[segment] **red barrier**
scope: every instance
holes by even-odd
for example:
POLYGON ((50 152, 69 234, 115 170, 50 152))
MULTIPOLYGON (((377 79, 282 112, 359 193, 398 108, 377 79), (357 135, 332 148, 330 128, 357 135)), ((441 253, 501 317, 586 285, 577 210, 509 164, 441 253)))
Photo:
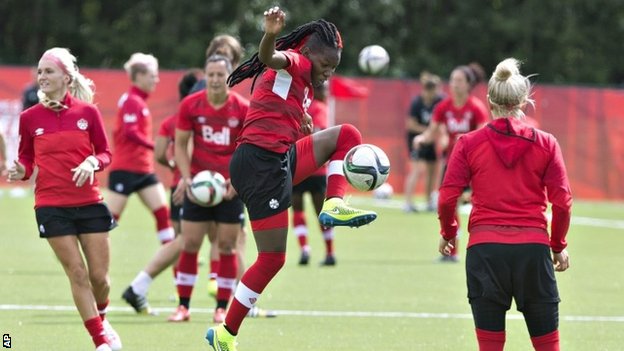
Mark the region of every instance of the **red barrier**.
MULTIPOLYGON (((620 175, 624 173, 624 112, 620 106, 624 100, 624 91, 602 88, 566 87, 541 85, 535 89, 536 111, 529 111, 543 129, 555 135, 560 142, 567 165, 574 195, 578 198, 605 199, 624 199, 624 190, 620 185, 620 175)), ((384 149, 390 158, 392 167, 389 181, 397 192, 401 192, 408 164, 405 136, 405 121, 411 99, 419 92, 420 84, 414 80, 354 79, 369 90, 368 99, 355 99, 335 100, 335 123, 352 123, 362 131, 364 142, 375 144, 384 149)), ((23 67, 0 67, 0 131, 7 135, 8 143, 15 143, 16 139, 7 128, 15 128, 21 92, 30 79, 30 69, 23 67)), ((96 83, 97 88, 95 100, 101 111, 110 134, 116 111, 117 98, 128 88, 128 79, 122 70, 83 69, 82 72, 96 83)), ((161 82, 148 101, 154 119, 154 133, 162 119, 174 112, 177 107, 177 82, 183 71, 160 71, 161 82)), ((166 185, 171 175, 163 168, 158 168, 158 174, 166 185)), ((248 81, 234 89, 248 96, 249 86, 248 81)), ((481 98, 485 98, 485 88, 482 84, 474 93, 481 98)), ((106 174, 100 174, 99 179, 105 184, 106 174)), ((10 149, 10 160, 16 150, 10 149)))

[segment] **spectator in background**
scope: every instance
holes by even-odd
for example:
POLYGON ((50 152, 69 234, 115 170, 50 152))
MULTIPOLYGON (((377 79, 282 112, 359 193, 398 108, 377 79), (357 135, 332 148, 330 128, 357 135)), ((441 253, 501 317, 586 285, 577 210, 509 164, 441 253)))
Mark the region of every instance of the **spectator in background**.
POLYGON ((499 63, 488 84, 488 103, 494 119, 488 126, 460 137, 456 143, 440 190, 439 215, 442 236, 438 250, 443 255, 450 255, 458 232, 458 224, 455 219, 457 200, 465 187, 471 184, 473 191, 473 207, 469 222, 469 239, 466 257, 466 269, 468 296, 475 324, 479 351, 503 351, 505 341, 505 316, 513 297, 518 310, 523 314, 534 349, 540 351, 559 351, 558 321, 559 317, 558 305, 560 301, 554 271, 563 272, 569 268, 566 238, 571 216, 572 196, 560 147, 553 136, 533 127, 524 120, 523 106, 533 104, 530 79, 520 74, 518 60, 511 58, 499 63), (548 232, 548 220, 545 213, 549 201, 552 205, 552 221, 550 238, 548 232))
MULTIPOLYGON (((448 146, 446 150, 446 159, 451 156, 456 141, 462 135, 471 131, 479 129, 485 125, 489 119, 489 114, 483 102, 470 93, 477 84, 485 79, 485 73, 480 65, 472 63, 468 65, 458 66, 452 71, 449 84, 450 90, 450 96, 441 101, 434 109, 432 120, 424 132, 414 138, 414 148, 418 149, 421 145, 433 142, 448 135, 448 146)), ((441 256, 442 262, 458 262, 459 258, 456 244, 450 255, 441 256)))
MULTIPOLYGON (((161 246, 152 259, 137 275, 124 292, 122 298, 133 307, 137 313, 150 313, 151 310, 147 300, 147 294, 152 281, 164 270, 177 261, 182 245, 180 234, 180 214, 181 206, 175 204, 173 200, 173 194, 180 179, 180 174, 173 159, 173 149, 175 130, 178 114, 176 113, 163 120, 155 141, 155 148, 154 152, 156 161, 173 171, 173 178, 171 187, 170 208, 170 219, 176 235, 175 239, 161 246)), ((189 94, 190 90, 203 74, 201 69, 191 69, 180 80, 178 84, 179 99, 180 101, 189 94)), ((174 278, 177 272, 174 267, 174 278)))
POLYGON ((114 151, 114 157, 110 169, 108 202, 113 215, 118 221, 124 209, 131 194, 136 192, 144 205, 151 211, 156 223, 158 240, 163 244, 170 242, 175 236, 170 220, 170 215, 164 188, 156 176, 154 166, 154 145, 152 135, 152 118, 146 100, 155 89, 159 81, 158 72, 158 61, 154 56, 141 53, 134 53, 124 65, 126 71, 131 82, 130 90, 122 95, 118 103, 118 110, 115 128, 113 133, 114 151))
POLYGON ((37 81, 37 69, 33 68, 31 72, 32 82, 23 90, 22 95, 22 111, 23 111, 35 105, 39 102, 38 92, 39 88, 37 81))
POLYGON ((110 262, 109 231, 114 228, 115 222, 102 197, 94 173, 110 164, 111 154, 100 112, 93 103, 93 82, 80 74, 76 65, 76 59, 66 48, 51 48, 44 53, 37 66, 40 103, 21 113, 19 129, 20 139, 18 159, 9 171, 9 181, 26 180, 31 176, 35 165, 39 167, 35 190, 35 213, 40 237, 45 238, 63 267, 70 283, 73 300, 97 351, 118 350, 122 348, 121 340, 105 317, 110 292, 109 266, 110 262))
MULTIPOLYGON (((327 186, 327 168, 324 166, 319 168, 316 172, 301 182, 293 187, 292 201, 293 219, 293 231, 297 237, 301 251, 299 265, 307 265, 310 257, 310 248, 307 240, 308 228, 306 224, 304 206, 304 193, 308 192, 312 199, 316 214, 318 217, 322 208, 327 186)), ((328 106, 326 102, 328 83, 326 83, 314 88, 314 99, 309 107, 308 112, 312 118, 314 128, 314 132, 328 128, 328 106)), ((326 252, 325 258, 320 264, 324 266, 334 266, 336 263, 333 244, 334 235, 334 231, 333 227, 324 226, 319 223, 320 228, 324 239, 326 252)), ((314 223, 318 223, 316 219, 314 223)))
POLYGON ((419 95, 414 98, 411 104, 408 118, 406 122, 407 138, 407 142, 410 159, 410 171, 405 180, 405 199, 404 212, 418 212, 417 208, 413 203, 413 194, 421 176, 425 174, 425 195, 427 202, 427 211, 433 211, 437 206, 437 196, 432 196, 434 191, 437 191, 439 184, 438 166, 439 162, 436 154, 435 141, 421 145, 415 150, 413 143, 414 138, 425 131, 430 123, 434 107, 443 99, 440 89, 441 88, 440 79, 438 76, 425 71, 420 74, 421 91, 419 95))

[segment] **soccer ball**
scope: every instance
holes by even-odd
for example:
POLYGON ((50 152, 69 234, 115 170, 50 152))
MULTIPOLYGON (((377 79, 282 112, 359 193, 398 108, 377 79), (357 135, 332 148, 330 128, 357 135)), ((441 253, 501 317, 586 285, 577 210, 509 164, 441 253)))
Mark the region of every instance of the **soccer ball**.
POLYGON ((376 199, 382 200, 386 200, 391 198, 393 194, 393 186, 388 183, 384 183, 377 188, 378 189, 373 190, 373 197, 376 199))
POLYGON ((344 159, 343 166, 343 172, 348 182, 356 189, 362 191, 371 191, 381 186, 387 179, 390 169, 390 164, 389 159, 383 150, 376 146, 371 144, 362 144, 356 146, 349 150, 344 159))
POLYGON ((386 69, 388 65, 390 60, 389 56, 387 52, 382 46, 376 45, 371 45, 365 47, 360 51, 358 59, 359 66, 361 70, 365 73, 373 75, 379 74, 386 69))
POLYGON ((205 207, 210 207, 218 205, 222 201, 226 191, 226 182, 224 177, 219 173, 206 170, 198 173, 193 177, 190 190, 193 195, 199 204, 205 207))

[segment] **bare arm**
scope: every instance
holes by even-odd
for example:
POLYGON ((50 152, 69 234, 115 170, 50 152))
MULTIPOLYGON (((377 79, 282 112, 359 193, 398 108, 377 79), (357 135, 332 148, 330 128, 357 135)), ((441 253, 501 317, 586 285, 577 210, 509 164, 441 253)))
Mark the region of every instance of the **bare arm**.
POLYGON ((175 161, 167 159, 167 149, 170 143, 169 138, 160 135, 156 137, 155 142, 154 155, 157 162, 162 165, 172 170, 175 166, 175 161))
POLYGON ((258 59, 270 68, 275 69, 282 69, 288 66, 288 61, 285 55, 279 51, 275 51, 275 41, 278 35, 285 26, 285 13, 278 7, 274 7, 264 12, 264 29, 265 33, 259 45, 258 59))

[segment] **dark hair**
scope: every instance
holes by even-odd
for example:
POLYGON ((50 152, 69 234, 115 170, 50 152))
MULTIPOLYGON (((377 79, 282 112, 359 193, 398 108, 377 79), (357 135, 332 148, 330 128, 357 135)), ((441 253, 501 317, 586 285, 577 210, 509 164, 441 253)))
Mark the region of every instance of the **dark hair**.
MULTIPOLYGON (((307 23, 298 27, 290 33, 277 39, 275 45, 275 49, 281 51, 289 49, 293 49, 301 46, 301 43, 311 35, 313 35, 328 47, 342 49, 342 40, 339 32, 334 24, 323 19, 320 19, 315 21, 307 23)), ((256 78, 265 70, 266 65, 260 61, 256 52, 251 58, 244 62, 229 76, 227 81, 229 86, 231 87, 250 77, 254 77, 254 84, 256 78)))
POLYGON ((485 81, 486 75, 485 71, 479 63, 473 62, 466 65, 459 66, 455 68, 462 71, 465 75, 469 84, 471 89, 481 82, 485 81))
POLYGON ((229 58, 223 55, 217 54, 213 54, 207 58, 205 62, 205 66, 212 62, 221 62, 221 61, 225 63, 228 74, 232 72, 232 63, 229 58))
POLYGON ((202 74, 202 70, 195 68, 186 72, 180 79, 178 84, 178 88, 179 96, 180 100, 184 99, 191 91, 191 90, 198 80, 198 77, 202 74))

